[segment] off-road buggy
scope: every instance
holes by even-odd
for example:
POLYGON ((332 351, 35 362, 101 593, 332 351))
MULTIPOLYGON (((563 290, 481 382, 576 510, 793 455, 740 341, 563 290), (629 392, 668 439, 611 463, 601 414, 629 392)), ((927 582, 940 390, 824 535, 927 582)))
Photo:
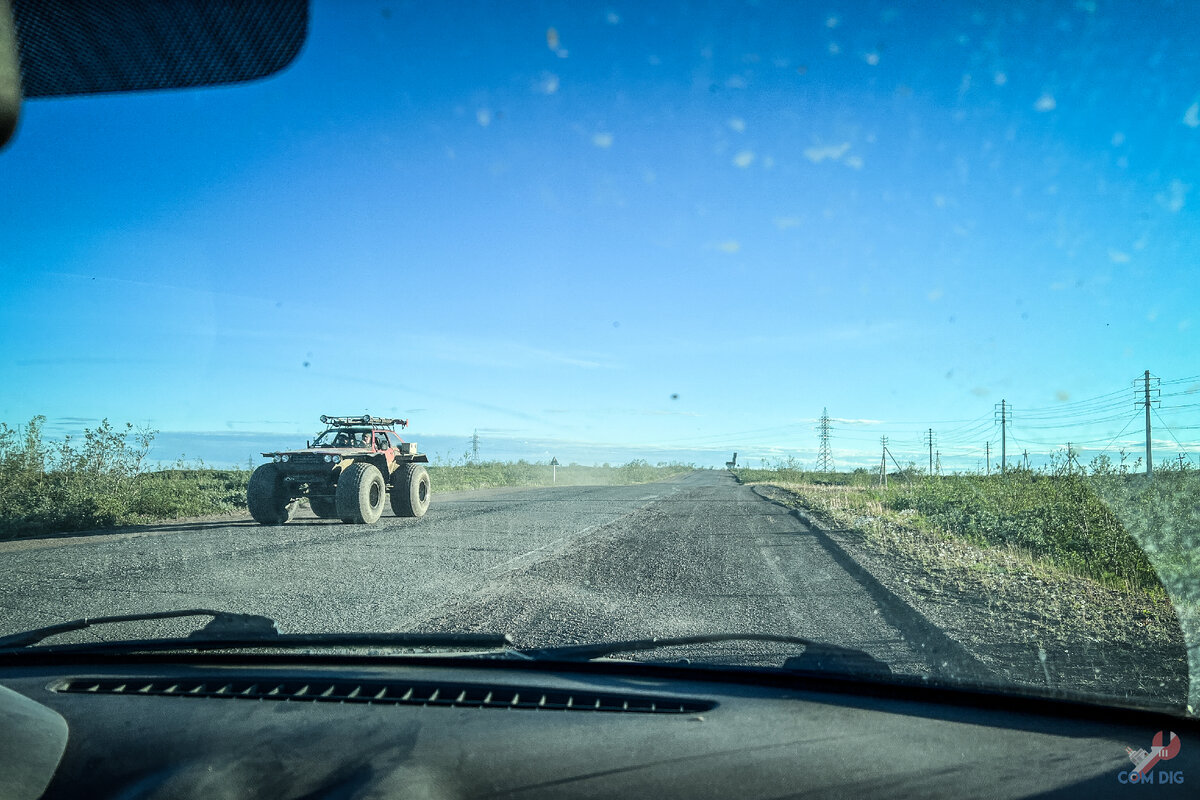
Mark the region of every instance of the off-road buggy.
POLYGON ((403 441, 396 433, 396 426, 407 427, 408 420, 368 416, 338 417, 322 415, 319 419, 327 428, 303 450, 263 453, 271 462, 258 467, 250 478, 247 495, 249 513, 259 523, 272 525, 287 522, 299 498, 306 498, 315 516, 351 523, 375 523, 383 512, 385 495, 389 495, 394 515, 402 517, 421 517, 427 512, 431 496, 430 477, 423 464, 428 462, 427 456, 418 454, 416 443, 403 441))

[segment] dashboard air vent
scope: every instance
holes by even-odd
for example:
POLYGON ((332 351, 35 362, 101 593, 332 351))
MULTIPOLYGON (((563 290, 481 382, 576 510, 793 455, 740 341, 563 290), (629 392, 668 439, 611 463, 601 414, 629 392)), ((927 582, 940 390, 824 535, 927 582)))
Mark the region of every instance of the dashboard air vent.
POLYGON ((663 714, 687 714, 704 712, 716 707, 716 702, 637 694, 562 691, 527 687, 425 682, 282 680, 275 678, 233 680, 196 678, 177 679, 71 678, 51 686, 55 692, 76 694, 239 699, 246 700, 436 706, 475 708, 663 714))

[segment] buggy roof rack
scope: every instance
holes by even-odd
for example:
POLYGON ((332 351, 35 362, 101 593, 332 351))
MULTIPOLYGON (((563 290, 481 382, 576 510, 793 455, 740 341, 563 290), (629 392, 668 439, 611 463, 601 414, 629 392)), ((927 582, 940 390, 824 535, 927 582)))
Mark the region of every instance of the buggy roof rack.
POLYGON ((405 428, 408 424, 408 419, 374 417, 369 415, 353 416, 339 416, 321 415, 319 419, 321 423, 334 427, 369 425, 387 427, 398 425, 405 428))

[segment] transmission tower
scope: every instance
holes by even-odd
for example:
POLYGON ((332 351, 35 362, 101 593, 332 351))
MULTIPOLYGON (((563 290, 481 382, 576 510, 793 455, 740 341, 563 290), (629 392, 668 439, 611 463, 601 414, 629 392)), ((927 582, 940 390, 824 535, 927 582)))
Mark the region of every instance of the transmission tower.
POLYGON ((816 465, 816 471, 821 472, 830 472, 834 471, 834 466, 829 444, 829 424, 830 422, 826 408, 821 416, 818 427, 820 447, 816 465))
POLYGON ((479 440, 478 434, 476 428, 473 432, 470 442, 473 462, 478 462, 479 440))

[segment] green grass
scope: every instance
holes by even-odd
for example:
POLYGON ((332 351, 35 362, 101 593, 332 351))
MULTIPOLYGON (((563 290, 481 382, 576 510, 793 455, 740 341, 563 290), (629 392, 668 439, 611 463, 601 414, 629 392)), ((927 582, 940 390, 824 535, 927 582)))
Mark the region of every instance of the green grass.
POLYGON ((864 470, 853 473, 814 473, 783 465, 776 469, 736 471, 744 482, 764 482, 795 488, 820 510, 841 513, 843 518, 869 520, 887 517, 912 529, 958 537, 979 545, 1019 550, 1040 561, 1118 588, 1153 593, 1193 584, 1200 573, 1200 537, 1200 472, 1157 472, 1153 481, 1123 471, 1102 469, 1092 474, 1011 470, 1007 474, 928 477, 914 471, 890 476, 887 489, 877 485, 877 478, 864 470))

